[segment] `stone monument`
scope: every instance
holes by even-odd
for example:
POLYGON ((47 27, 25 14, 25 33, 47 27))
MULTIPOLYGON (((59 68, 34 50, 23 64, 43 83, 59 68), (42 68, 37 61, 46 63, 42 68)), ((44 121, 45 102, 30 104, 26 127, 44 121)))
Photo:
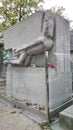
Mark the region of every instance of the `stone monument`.
POLYGON ((47 71, 48 73, 47 82, 49 89, 49 93, 48 97, 49 105, 50 110, 51 110, 58 107, 64 103, 65 102, 72 98, 72 87, 71 80, 70 59, 70 37, 69 26, 69 22, 60 16, 49 11, 39 11, 24 19, 24 20, 9 28, 4 32, 4 46, 6 51, 7 49, 9 57, 7 63, 8 61, 7 76, 7 80, 6 93, 8 97, 13 97, 22 100, 26 100, 30 101, 33 105, 35 103, 41 105, 39 106, 45 107, 47 102, 46 99, 46 93, 47 95, 46 88, 46 82, 45 61, 45 52, 47 51, 48 55, 48 59, 47 63, 48 67, 47 71))

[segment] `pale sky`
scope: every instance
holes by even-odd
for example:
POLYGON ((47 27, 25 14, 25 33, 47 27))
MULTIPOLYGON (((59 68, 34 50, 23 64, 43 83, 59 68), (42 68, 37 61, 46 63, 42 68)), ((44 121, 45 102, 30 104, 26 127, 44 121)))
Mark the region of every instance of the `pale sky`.
POLYGON ((45 1, 44 8, 47 9, 48 9, 54 6, 63 6, 65 9, 65 13, 67 17, 71 20, 73 20, 73 0, 43 0, 45 1))

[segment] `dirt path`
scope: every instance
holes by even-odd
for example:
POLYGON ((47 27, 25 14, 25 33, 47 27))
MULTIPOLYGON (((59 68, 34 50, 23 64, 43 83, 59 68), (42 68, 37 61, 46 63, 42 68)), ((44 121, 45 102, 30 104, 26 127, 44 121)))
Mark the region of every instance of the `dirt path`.
POLYGON ((42 130, 39 124, 27 117, 21 113, 19 112, 21 111, 15 108, 13 108, 10 106, 6 106, 5 104, 1 103, 0 104, 0 130, 42 130))

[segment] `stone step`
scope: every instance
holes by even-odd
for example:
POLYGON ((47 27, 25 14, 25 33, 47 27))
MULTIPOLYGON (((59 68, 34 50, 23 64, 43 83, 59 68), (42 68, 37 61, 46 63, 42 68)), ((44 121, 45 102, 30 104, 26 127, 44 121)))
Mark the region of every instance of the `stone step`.
POLYGON ((7 92, 5 90, 1 90, 0 92, 0 96, 2 94, 4 94, 7 92))
POLYGON ((5 86, 6 86, 6 83, 0 83, 0 87, 5 86))
POLYGON ((5 83, 6 81, 6 79, 2 78, 0 78, 0 83, 5 83))
POLYGON ((1 76, 1 77, 6 78, 6 74, 2 75, 1 76))
POLYGON ((6 86, 2 85, 4 86, 0 86, 0 95, 7 93, 6 92, 6 86))
POLYGON ((73 105, 71 105, 71 106, 67 108, 61 112, 60 111, 59 122, 61 127, 71 130, 73 130, 73 105))
POLYGON ((1 73, 0 78, 6 78, 6 74, 2 74, 1 73))
POLYGON ((46 123, 46 120, 42 118, 41 117, 36 115, 36 114, 26 111, 23 113, 28 117, 36 121, 37 122, 42 123, 46 123))
POLYGON ((0 83, 6 83, 6 79, 2 78, 0 78, 0 83))
POLYGON ((6 89, 6 86, 2 86, 1 88, 0 86, 0 91, 2 89, 6 89))

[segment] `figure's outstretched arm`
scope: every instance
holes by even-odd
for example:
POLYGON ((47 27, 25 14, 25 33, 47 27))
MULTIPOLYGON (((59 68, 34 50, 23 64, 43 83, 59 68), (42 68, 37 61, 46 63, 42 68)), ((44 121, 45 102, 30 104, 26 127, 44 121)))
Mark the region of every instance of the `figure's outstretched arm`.
POLYGON ((17 59, 9 60, 9 63, 14 64, 16 64, 21 65, 23 61, 24 61, 26 57, 26 53, 24 52, 23 51, 17 59))

